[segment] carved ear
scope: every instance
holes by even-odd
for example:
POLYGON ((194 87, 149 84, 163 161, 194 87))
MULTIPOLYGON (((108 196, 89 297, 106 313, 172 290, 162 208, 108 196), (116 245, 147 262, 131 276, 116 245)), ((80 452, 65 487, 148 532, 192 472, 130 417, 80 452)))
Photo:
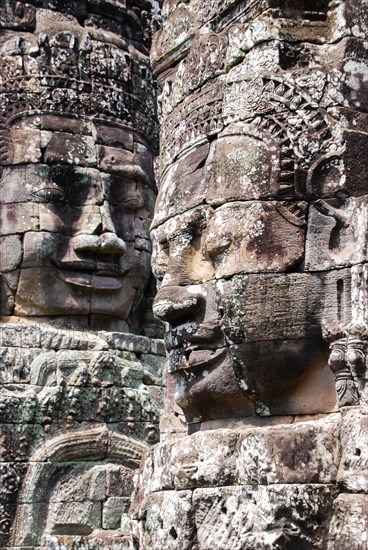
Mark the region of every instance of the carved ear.
POLYGON ((307 177, 306 188, 308 195, 319 197, 334 197, 338 191, 343 192, 343 154, 342 150, 338 150, 320 157, 313 163, 308 172, 307 177))
POLYGON ((14 156, 14 150, 12 141, 9 135, 8 131, 0 131, 0 165, 8 165, 12 164, 14 156))
POLYGON ((58 47, 65 48, 74 49, 76 45, 76 38, 74 34, 68 31, 65 31, 58 34, 50 41, 50 45, 58 47))

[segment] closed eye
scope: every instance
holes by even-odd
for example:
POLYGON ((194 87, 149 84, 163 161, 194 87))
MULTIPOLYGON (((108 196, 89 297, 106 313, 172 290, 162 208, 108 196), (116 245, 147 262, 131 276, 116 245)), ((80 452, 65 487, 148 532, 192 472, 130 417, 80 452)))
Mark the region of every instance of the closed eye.
POLYGON ((67 201, 66 197, 63 191, 59 189, 55 188, 43 188, 32 192, 32 196, 33 196, 43 203, 60 204, 65 204, 67 201))
POLYGON ((125 213, 133 212, 137 211, 142 205, 142 198, 138 196, 134 197, 129 197, 125 198, 122 202, 113 204, 115 210, 121 212, 127 212, 125 213))
POLYGON ((206 250, 211 258, 215 258, 220 255, 228 249, 231 244, 232 240, 232 236, 226 233, 222 234, 221 233, 217 235, 215 234, 211 234, 207 237, 206 244, 206 250))

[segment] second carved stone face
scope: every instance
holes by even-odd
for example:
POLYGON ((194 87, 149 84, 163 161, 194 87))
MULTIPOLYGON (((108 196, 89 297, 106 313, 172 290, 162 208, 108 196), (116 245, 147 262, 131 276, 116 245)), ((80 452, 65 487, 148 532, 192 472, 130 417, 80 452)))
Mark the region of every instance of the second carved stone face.
POLYGON ((162 283, 154 304, 154 315, 167 323, 166 344, 169 354, 169 372, 176 377, 176 402, 184 410, 188 423, 252 415, 303 414, 329 410, 334 404, 333 386, 326 362, 326 347, 322 340, 319 319, 321 308, 320 298, 322 282, 318 274, 301 272, 300 266, 304 258, 307 204, 302 201, 288 201, 274 200, 278 194, 278 152, 276 147, 266 147, 263 141, 252 135, 227 133, 209 146, 204 146, 178 160, 163 178, 157 203, 152 234, 154 272, 162 283), (325 399, 319 398, 319 388, 323 385, 325 399))
MULTIPOLYGON (((14 315, 23 316, 85 315, 96 314, 126 320, 131 312, 137 293, 144 289, 150 273, 150 257, 147 227, 154 200, 152 186, 151 153, 142 145, 138 143, 135 151, 102 147, 100 151, 102 170, 85 166, 63 164, 60 151, 57 163, 41 164, 14 165, 4 169, 1 181, 2 234, 8 236, 8 256, 14 259, 19 248, 19 271, 14 271, 19 280, 15 294, 14 315), (114 151, 124 158, 117 159, 119 171, 114 169, 114 151)), ((65 142, 66 154, 72 154, 72 147, 65 142)))

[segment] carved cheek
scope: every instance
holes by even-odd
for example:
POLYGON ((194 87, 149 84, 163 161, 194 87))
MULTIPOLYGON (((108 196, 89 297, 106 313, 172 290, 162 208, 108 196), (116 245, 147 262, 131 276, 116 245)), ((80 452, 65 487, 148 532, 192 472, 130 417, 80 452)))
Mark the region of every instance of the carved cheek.
POLYGON ((275 271, 281 271, 294 265, 302 259, 304 252, 304 225, 290 222, 284 215, 280 215, 278 203, 266 203, 259 201, 231 202, 217 209, 211 219, 209 227, 209 254, 213 260, 216 272, 216 278, 227 277, 241 272, 256 273, 275 271))

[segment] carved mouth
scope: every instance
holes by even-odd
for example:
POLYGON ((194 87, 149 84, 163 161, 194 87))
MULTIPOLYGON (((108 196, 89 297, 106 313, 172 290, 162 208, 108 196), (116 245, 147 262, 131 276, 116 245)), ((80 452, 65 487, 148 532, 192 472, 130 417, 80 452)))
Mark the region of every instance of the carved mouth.
POLYGON ((78 261, 74 262, 60 262, 53 260, 57 268, 58 277, 65 282, 75 286, 99 290, 116 290, 121 288, 123 283, 122 276, 128 271, 122 269, 121 266, 109 263, 101 262, 78 261))
POLYGON ((166 349, 169 351, 180 348, 187 348, 189 347, 205 349, 216 349, 225 345, 224 337, 219 324, 205 321, 200 324, 195 321, 171 328, 166 332, 164 337, 166 349))
POLYGON ((173 374, 183 372, 193 372, 199 370, 203 370, 207 368, 213 367, 216 362, 221 362, 224 357, 227 353, 227 348, 211 349, 205 349, 194 346, 188 346, 174 349, 169 353, 168 366, 168 373, 173 374))

